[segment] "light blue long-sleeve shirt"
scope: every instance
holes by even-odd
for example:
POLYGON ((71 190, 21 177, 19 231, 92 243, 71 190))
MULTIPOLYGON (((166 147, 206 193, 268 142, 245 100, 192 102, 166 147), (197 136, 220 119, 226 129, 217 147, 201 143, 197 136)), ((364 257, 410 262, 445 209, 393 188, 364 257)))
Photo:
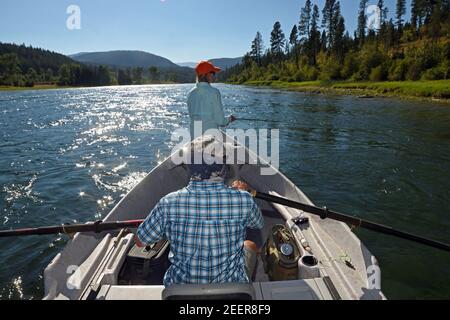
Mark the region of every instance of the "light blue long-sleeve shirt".
POLYGON ((204 133, 210 129, 218 129, 231 123, 229 117, 225 117, 223 107, 220 91, 209 84, 205 82, 200 82, 188 93, 188 109, 191 121, 191 138, 193 139, 204 133), (194 122, 201 121, 202 123, 202 132, 194 132, 194 122))

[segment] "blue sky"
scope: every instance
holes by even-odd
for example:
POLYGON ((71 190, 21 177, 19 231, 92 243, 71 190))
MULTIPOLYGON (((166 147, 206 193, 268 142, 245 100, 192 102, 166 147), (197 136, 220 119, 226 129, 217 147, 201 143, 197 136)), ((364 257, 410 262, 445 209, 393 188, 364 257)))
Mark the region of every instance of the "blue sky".
MULTIPOLYGON (((275 21, 280 20, 284 31, 288 35, 294 24, 298 23, 300 8, 304 6, 305 0, 132 0, 125 1, 107 0, 0 0, 0 42, 23 43, 56 51, 65 54, 90 51, 125 50, 142 50, 166 57, 175 62, 197 61, 203 59, 240 56, 249 50, 250 44, 258 30, 262 32, 266 44, 268 44, 270 32, 275 21), (67 14, 67 7, 73 4, 81 8, 81 30, 68 30, 66 26, 67 14)), ((359 0, 341 0, 342 9, 348 31, 353 32, 356 26, 359 0)), ((396 0, 385 0, 390 9, 390 17, 394 14, 396 0)), ((325 0, 312 0, 322 9, 325 0)), ((378 0, 370 0, 369 4, 375 4, 378 0)), ((410 0, 408 0, 408 13, 410 0)))

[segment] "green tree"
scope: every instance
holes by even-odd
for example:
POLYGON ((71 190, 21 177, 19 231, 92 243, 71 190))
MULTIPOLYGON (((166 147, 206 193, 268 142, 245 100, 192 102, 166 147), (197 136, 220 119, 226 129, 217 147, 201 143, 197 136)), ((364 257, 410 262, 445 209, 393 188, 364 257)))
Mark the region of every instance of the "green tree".
POLYGON ((311 17, 312 7, 311 0, 307 0, 304 7, 301 10, 300 20, 299 25, 299 31, 300 39, 303 40, 308 41, 310 40, 311 28, 311 17))
POLYGON ((359 42, 359 45, 361 48, 364 43, 366 35, 367 18, 366 11, 368 0, 361 0, 359 6, 358 22, 357 29, 357 34, 359 42))
POLYGON ((39 79, 38 75, 35 69, 31 67, 30 67, 27 72, 26 76, 25 77, 25 86, 29 87, 33 87, 35 84, 39 79))
POLYGON ((337 57, 339 62, 341 63, 344 57, 344 41, 345 25, 345 21, 342 15, 340 13, 337 18, 335 36, 333 49, 337 57))
POLYGON ((271 34, 271 53, 278 59, 282 56, 284 47, 285 45, 285 35, 282 30, 280 22, 277 21, 274 25, 271 34))
POLYGON ((70 85, 72 82, 71 76, 71 72, 70 65, 68 64, 63 64, 60 68, 58 73, 59 75, 59 79, 58 84, 61 85, 70 85))
POLYGON ((289 44, 293 47, 295 47, 297 45, 298 41, 298 30, 297 25, 294 25, 291 31, 289 39, 289 44))
POLYGON ((0 56, 0 84, 7 85, 13 85, 18 82, 18 79, 21 72, 20 67, 20 63, 17 54, 13 53, 7 53, 0 56))
POLYGON ((385 6, 384 1, 385 0, 378 0, 377 6, 379 17, 379 28, 381 29, 377 30, 380 32, 383 28, 385 26, 389 10, 388 7, 385 6))
POLYGON ((289 39, 289 47, 291 48, 289 53, 293 54, 295 61, 296 66, 298 67, 298 43, 298 30, 297 25, 294 25, 291 31, 291 33, 289 39))
POLYGON ((338 1, 334 0, 326 0, 324 7, 322 11, 322 26, 326 32, 326 45, 328 48, 332 48, 334 41, 335 35, 335 31, 338 21, 337 8, 340 12, 340 6, 338 1))
POLYGON ((127 70, 119 69, 118 74, 117 80, 119 85, 131 85, 132 83, 132 79, 130 74, 130 70, 128 68, 127 70))
POLYGON ((143 82, 143 68, 141 67, 137 67, 132 69, 132 75, 133 83, 136 84, 142 84, 143 82))
POLYGON ((259 66, 261 66, 262 62, 262 57, 264 50, 264 46, 262 36, 260 32, 258 31, 252 43, 251 47, 250 56, 258 65, 259 66))
POLYGON ((403 27, 403 21, 404 23, 403 16, 405 15, 406 11, 406 0, 397 0, 396 9, 396 19, 397 29, 400 33, 403 27))
POLYGON ((435 40, 439 39, 441 30, 441 9, 440 5, 435 5, 433 9, 433 12, 430 18, 428 31, 429 29, 429 36, 435 40))
POLYGON ((421 26, 422 22, 421 17, 422 5, 423 1, 421 0, 412 0, 411 7, 411 24, 413 27, 414 28, 418 28, 421 26))
POLYGON ((314 5, 313 10, 311 21, 311 31, 310 46, 311 50, 312 64, 316 66, 317 60, 317 55, 320 49, 320 40, 321 34, 319 30, 319 22, 320 16, 319 9, 317 5, 314 5))
POLYGON ((150 81, 155 82, 159 81, 159 71, 157 67, 153 66, 149 68, 150 81))
POLYGON ((98 73, 96 82, 98 82, 95 84, 102 86, 107 86, 111 84, 112 82, 112 81, 109 68, 105 66, 99 66, 97 71, 98 73))
POLYGON ((320 46, 320 50, 324 52, 327 50, 327 34, 325 30, 323 30, 321 34, 320 46))
POLYGON ((50 68, 49 67, 45 73, 44 78, 45 83, 46 82, 53 82, 54 78, 54 74, 52 69, 50 68))

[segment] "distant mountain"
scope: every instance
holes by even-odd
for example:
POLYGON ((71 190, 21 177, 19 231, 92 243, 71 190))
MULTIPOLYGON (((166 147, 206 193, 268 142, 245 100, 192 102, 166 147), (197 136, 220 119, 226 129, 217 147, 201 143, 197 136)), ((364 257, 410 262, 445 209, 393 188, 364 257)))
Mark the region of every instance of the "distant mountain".
MULTIPOLYGON (((242 57, 237 57, 239 58, 225 58, 211 59, 209 60, 210 62, 224 70, 225 70, 234 66, 242 62, 242 57)), ((194 68, 197 64, 197 62, 184 62, 180 63, 176 63, 180 66, 194 68)))
POLYGON ((69 56, 73 59, 80 62, 88 64, 97 64, 120 67, 139 67, 148 68, 153 66, 159 68, 179 68, 178 65, 163 57, 146 52, 140 51, 109 51, 105 52, 95 52, 79 53, 69 56))
POLYGON ((234 66, 242 62, 242 57, 237 57, 239 58, 221 58, 208 60, 216 66, 225 70, 234 66))
POLYGON ((182 67, 184 67, 195 68, 197 64, 196 62, 180 62, 182 63, 178 63, 176 64, 182 67))
POLYGON ((155 66, 158 70, 159 78, 182 83, 195 81, 195 74, 191 68, 179 66, 166 58, 142 51, 108 51, 106 52, 84 52, 71 55, 70 57, 78 62, 90 65, 105 65, 110 67, 114 70, 121 69, 140 68, 138 67, 144 68, 144 73, 148 73, 148 69, 155 66))

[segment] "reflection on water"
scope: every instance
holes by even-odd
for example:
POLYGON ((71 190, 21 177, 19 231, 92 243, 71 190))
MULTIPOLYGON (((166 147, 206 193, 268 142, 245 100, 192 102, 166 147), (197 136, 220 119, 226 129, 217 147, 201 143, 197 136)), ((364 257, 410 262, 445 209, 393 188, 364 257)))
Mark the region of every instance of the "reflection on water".
MULTIPOLYGON (((307 193, 314 202, 423 235, 449 242, 450 215, 450 184, 448 165, 450 158, 450 109, 442 106, 385 99, 363 100, 351 97, 316 95, 232 86, 219 85, 227 111, 243 118, 263 119, 268 121, 243 121, 235 123, 233 127, 280 128, 280 169, 307 193)), ((174 143, 169 140, 174 129, 188 126, 186 98, 191 85, 164 85, 154 86, 117 87, 21 92, 0 92, 0 219, 3 229, 90 221, 103 218, 114 205, 156 165, 169 155, 174 143)), ((384 292, 391 298, 427 298, 447 296, 450 285, 449 258, 437 252, 403 241, 363 231, 356 232, 379 259, 382 267, 384 292)), ((0 241, 0 298, 42 298, 42 270, 65 245, 67 239, 56 235, 0 241)))

